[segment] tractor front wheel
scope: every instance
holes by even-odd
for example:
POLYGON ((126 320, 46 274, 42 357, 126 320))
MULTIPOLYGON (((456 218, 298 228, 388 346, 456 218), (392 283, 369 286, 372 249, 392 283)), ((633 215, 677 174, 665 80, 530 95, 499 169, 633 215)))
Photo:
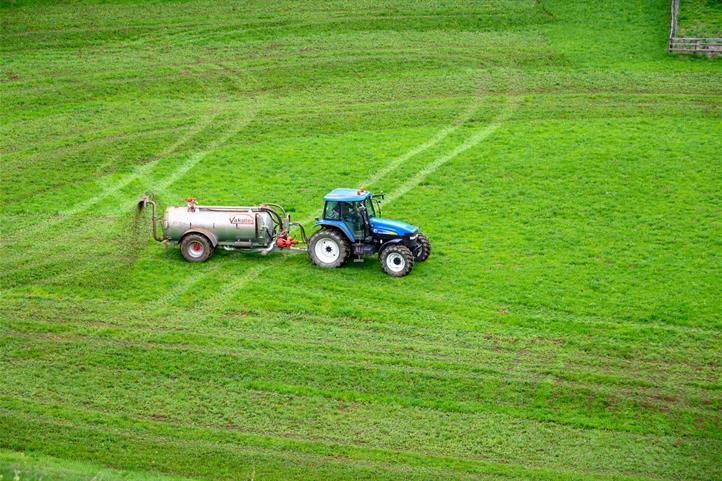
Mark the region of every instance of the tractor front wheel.
POLYGON ((351 246, 347 239, 335 229, 327 229, 325 228, 318 231, 311 236, 308 245, 308 254, 313 263, 324 268, 335 268, 344 265, 349 259, 351 255, 351 246))
POLYGON ((398 244, 394 244, 383 249, 380 254, 380 262, 383 269, 389 275, 397 277, 402 277, 410 273, 414 264, 414 257, 410 249, 403 245, 398 244))
POLYGON ((415 261, 422 262, 426 260, 430 256, 431 250, 431 244, 429 239, 424 233, 419 233, 417 239, 417 243, 422 247, 417 252, 415 256, 415 261))

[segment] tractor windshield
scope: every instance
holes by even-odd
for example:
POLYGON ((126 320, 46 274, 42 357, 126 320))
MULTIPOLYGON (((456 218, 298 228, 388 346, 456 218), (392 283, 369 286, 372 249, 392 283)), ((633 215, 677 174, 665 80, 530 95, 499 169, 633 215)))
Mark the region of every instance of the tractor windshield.
POLYGON ((375 211, 372 199, 369 196, 364 202, 364 206, 366 207, 368 215, 369 218, 374 217, 376 216, 375 211))

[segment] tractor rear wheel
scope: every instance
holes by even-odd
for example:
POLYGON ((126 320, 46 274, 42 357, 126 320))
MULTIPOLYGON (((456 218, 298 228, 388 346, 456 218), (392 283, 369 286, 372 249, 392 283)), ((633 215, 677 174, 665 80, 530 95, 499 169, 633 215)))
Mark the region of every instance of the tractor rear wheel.
POLYGON ((323 228, 311 236, 308 245, 308 254, 313 263, 321 267, 328 268, 335 268, 343 265, 350 259, 351 253, 351 246, 348 240, 340 233, 334 229, 323 228))
POLYGON ((429 239, 424 233, 419 233, 417 239, 417 243, 422 247, 417 253, 415 257, 415 262, 422 262, 426 260, 430 256, 431 250, 431 244, 429 239))
POLYGON ((410 249, 403 245, 395 244, 387 247, 382 250, 379 257, 381 265, 384 271, 391 276, 400 277, 404 276, 410 273, 414 264, 414 257, 410 249))
POLYGON ((184 236, 180 246, 183 257, 190 262, 203 262, 210 258, 213 253, 213 246, 207 237, 200 234, 189 234, 184 236))

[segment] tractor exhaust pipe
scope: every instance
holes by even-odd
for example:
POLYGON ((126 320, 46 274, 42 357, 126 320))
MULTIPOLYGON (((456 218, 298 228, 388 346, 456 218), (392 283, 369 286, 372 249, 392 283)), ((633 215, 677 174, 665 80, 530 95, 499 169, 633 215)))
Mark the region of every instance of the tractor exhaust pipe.
POLYGON ((152 198, 152 193, 146 192, 139 200, 137 205, 138 210, 142 210, 150 204, 151 208, 152 235, 153 239, 159 242, 163 242, 165 239, 158 234, 157 222, 158 224, 157 209, 156 202, 152 198))

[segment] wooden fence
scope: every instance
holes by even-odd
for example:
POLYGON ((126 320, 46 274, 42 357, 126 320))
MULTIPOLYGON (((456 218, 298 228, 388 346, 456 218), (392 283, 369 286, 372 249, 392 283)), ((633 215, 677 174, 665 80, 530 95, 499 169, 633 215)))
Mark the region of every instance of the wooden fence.
POLYGON ((671 10, 672 14, 670 33, 668 45, 668 51, 671 53, 684 53, 688 54, 697 53, 713 55, 722 55, 722 38, 688 37, 677 37, 677 20, 679 5, 679 0, 672 0, 671 10))

